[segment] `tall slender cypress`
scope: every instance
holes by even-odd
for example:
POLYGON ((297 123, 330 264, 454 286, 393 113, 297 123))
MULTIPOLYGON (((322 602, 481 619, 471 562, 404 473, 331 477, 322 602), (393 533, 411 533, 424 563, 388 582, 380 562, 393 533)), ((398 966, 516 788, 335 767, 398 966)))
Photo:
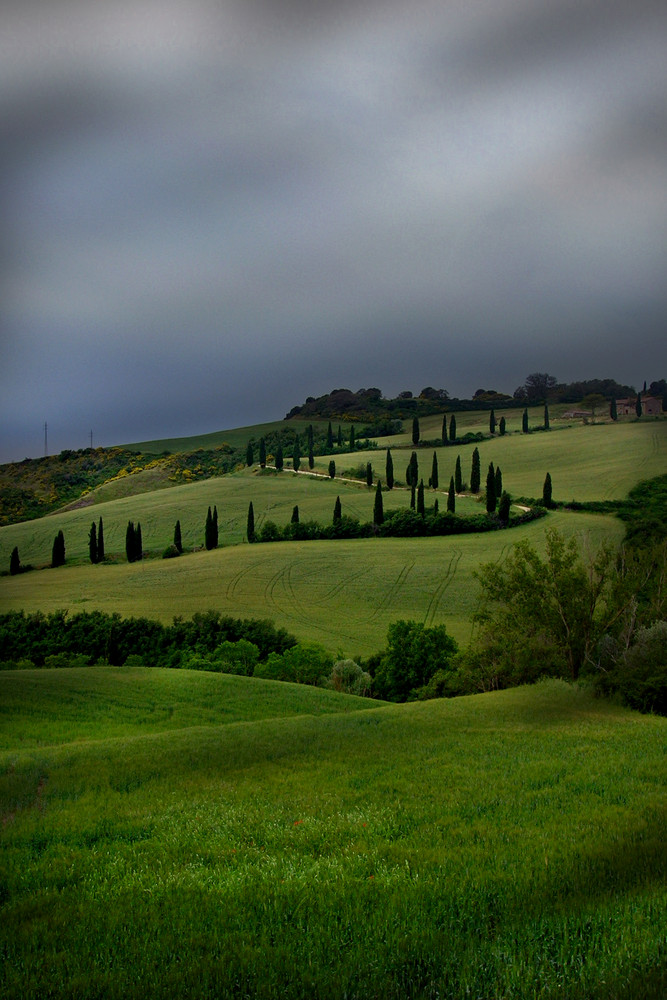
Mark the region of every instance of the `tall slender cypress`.
POLYGON ((414 511, 416 504, 416 487, 413 482, 411 485, 411 491, 410 508, 414 511))
POLYGON ((56 568, 65 564, 65 549, 64 536, 62 530, 60 530, 55 537, 52 548, 52 557, 51 564, 52 568, 56 568))
POLYGON ((461 462, 460 455, 457 455, 455 467, 455 489, 457 494, 460 494, 462 491, 462 475, 461 462))
POLYGON ((528 433, 528 417, 527 408, 525 408, 523 412, 522 419, 522 433, 528 433))
POLYGON ((97 561, 100 562, 104 561, 105 557, 104 536, 103 520, 100 515, 97 533, 97 561))
POLYGON ((495 484, 495 471, 493 463, 490 463, 488 469, 486 481, 486 507, 487 513, 492 513, 496 511, 497 500, 495 484))
POLYGON ((214 506, 213 515, 213 529, 212 533, 213 543, 213 547, 217 549, 218 543, 218 517, 217 506, 214 506))
POLYGON ((99 556, 98 553, 97 531, 95 522, 93 520, 89 533, 89 540, 88 544, 89 552, 89 559, 92 564, 97 564, 99 556))
POLYGON ((642 415, 642 401, 641 392, 638 392, 635 407, 636 415, 639 419, 642 415))
POLYGON ((329 477, 332 479, 336 476, 336 468, 335 461, 331 458, 328 465, 328 469, 329 477))
POLYGON ((327 449, 330 453, 333 448, 333 434, 331 421, 329 421, 327 430, 326 445, 327 449))
POLYGON ((246 452, 246 466, 249 467, 253 466, 254 460, 253 447, 251 442, 249 441, 247 445, 246 452))
POLYGON ((135 560, 140 562, 143 558, 143 553, 142 532, 140 522, 138 522, 135 531, 135 560))
POLYGON ((419 418, 414 415, 412 423, 412 442, 414 446, 418 445, 420 438, 420 431, 419 418))
POLYGON ((470 484, 471 492, 475 494, 479 492, 480 488, 481 480, 480 457, 478 448, 475 446, 472 457, 470 484))
POLYGON ((284 466, 284 457, 282 444, 280 441, 277 446, 274 462, 275 462, 275 466, 278 471, 282 471, 284 466))
POLYGON ((406 474, 406 484, 416 488, 419 477, 417 453, 413 450, 406 474))
POLYGON ((447 505, 447 511, 451 513, 455 513, 455 488, 454 477, 450 477, 450 482, 448 494, 447 505))
POLYGON ((502 494, 502 474, 500 466, 497 466, 495 473, 495 486, 496 496, 499 500, 502 494))
POLYGON ((373 486, 373 473, 372 466, 371 462, 366 462, 366 484, 369 489, 373 486))
POLYGON ((262 436, 259 443, 259 461, 261 469, 266 467, 266 447, 264 438, 262 436))
POLYGON ((173 544, 180 554, 183 552, 182 540, 180 520, 177 520, 174 531, 174 535, 173 544))
POLYGON ((251 500, 248 508, 246 533, 248 542, 251 543, 255 541, 255 529, 254 508, 251 500))
POLYGON ((544 430, 550 430, 550 423, 548 405, 545 401, 544 408, 544 430))
POLYGON ((433 454, 432 465, 431 482, 430 484, 433 489, 437 490, 439 486, 438 461, 436 452, 434 450, 433 454))
POLYGON ((333 518, 333 524, 340 522, 342 515, 342 507, 339 495, 338 497, 337 495, 334 507, 333 518))
POLYGON ((351 425, 349 439, 349 450, 354 451, 356 446, 355 433, 354 425, 351 425))
POLYGON ((292 524, 299 524, 299 510, 298 505, 295 505, 292 512, 291 521, 292 524))
POLYGON ((494 408, 492 408, 490 412, 489 425, 490 434, 494 435, 496 430, 496 420, 494 408))
POLYGON ((455 443, 456 439, 457 432, 456 419, 453 413, 450 418, 449 431, 449 437, 450 443, 455 443))
POLYGON ((337 441, 338 447, 342 447, 343 445, 343 438, 341 425, 339 423, 338 427, 337 436, 337 441))
POLYGON ((390 449, 387 449, 386 458, 386 483, 387 489, 392 490, 394 483, 393 461, 390 449))
POLYGON ((131 563, 135 561, 136 557, 135 529, 132 521, 128 521, 126 532, 125 548, 127 561, 131 563))
POLYGON ((503 491, 501 495, 498 507, 498 518, 503 524, 507 524, 509 522, 510 508, 511 501, 510 496, 506 491, 503 491))
POLYGON ((311 471, 314 467, 314 446, 312 440, 308 446, 308 466, 311 471))
POLYGON ((214 547, 213 542, 213 523, 211 507, 209 505, 205 523, 205 549, 210 550, 214 547))
POLYGON ((379 478, 377 481, 374 504, 373 518, 373 522, 375 525, 379 525, 383 524, 384 520, 383 503, 381 481, 379 478))
POLYGON ((418 486, 417 493, 417 512, 421 517, 425 517, 425 509, 424 486, 423 479, 421 479, 418 486))
POLYGON ((543 486, 543 493, 542 502, 544 507, 548 508, 552 508, 552 480, 549 472, 547 472, 543 486))
POLYGON ((613 397, 610 404, 610 417, 613 421, 617 421, 618 417, 617 408, 617 403, 615 397, 613 397))
POLYGON ((298 471, 300 467, 301 459, 301 455, 299 435, 297 434, 295 437, 292 454, 292 463, 294 471, 298 471))
POLYGON ((504 436, 506 432, 506 420, 504 416, 501 416, 499 423, 499 432, 501 436, 504 436))
POLYGON ((16 575, 21 572, 21 567, 18 547, 15 546, 11 552, 10 561, 10 570, 9 568, 10 575, 16 575))
POLYGON ((447 415, 446 412, 443 416, 441 435, 442 439, 443 445, 447 445, 448 441, 447 420, 447 415))

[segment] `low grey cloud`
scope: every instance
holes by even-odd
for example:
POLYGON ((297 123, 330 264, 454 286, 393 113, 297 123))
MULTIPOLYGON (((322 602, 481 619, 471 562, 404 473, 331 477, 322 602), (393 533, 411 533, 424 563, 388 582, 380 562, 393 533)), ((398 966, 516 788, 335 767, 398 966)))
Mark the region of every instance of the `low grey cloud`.
POLYGON ((483 0, 479 3, 332 3, 148 0, 95 3, 30 0, 4 13, 0 40, 0 148, 2 433, 1 461, 39 453, 43 421, 53 428, 53 448, 84 446, 91 426, 100 444, 206 431, 280 416, 294 404, 339 385, 379 385, 387 394, 435 383, 462 397, 485 385, 511 392, 530 370, 549 370, 560 378, 613 377, 632 384, 664 376, 667 220, 666 9, 654 0, 605 4, 598 0, 483 0))

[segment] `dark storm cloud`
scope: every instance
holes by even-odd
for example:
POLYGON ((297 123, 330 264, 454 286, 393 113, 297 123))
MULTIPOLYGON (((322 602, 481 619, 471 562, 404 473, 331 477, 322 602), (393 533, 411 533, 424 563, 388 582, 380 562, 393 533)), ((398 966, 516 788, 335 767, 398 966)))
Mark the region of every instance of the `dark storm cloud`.
POLYGON ((665 8, 662 3, 556 0, 398 3, 139 0, 95 3, 32 0, 4 13, 0 44, 0 149, 3 445, 0 460, 38 452, 43 420, 63 431, 53 448, 83 445, 91 424, 100 443, 210 430, 280 416, 295 403, 339 385, 379 385, 387 394, 437 383, 462 396, 485 384, 510 391, 532 370, 551 370, 561 379, 611 376, 628 383, 663 377, 667 219, 665 8))

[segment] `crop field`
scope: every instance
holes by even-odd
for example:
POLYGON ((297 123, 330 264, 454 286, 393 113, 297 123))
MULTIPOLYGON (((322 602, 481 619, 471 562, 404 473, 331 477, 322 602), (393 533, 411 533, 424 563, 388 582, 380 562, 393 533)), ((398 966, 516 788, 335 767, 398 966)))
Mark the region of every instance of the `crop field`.
MULTIPOLYGON (((4 610, 96 610, 156 618, 169 623, 176 613, 185 617, 210 608, 238 617, 270 618, 302 640, 317 641, 333 652, 368 655, 384 647, 388 625, 399 618, 415 619, 428 625, 445 624, 457 641, 466 642, 470 638, 471 618, 476 606, 478 587, 473 575, 480 562, 496 560, 515 542, 525 537, 541 548, 544 520, 504 531, 451 537, 404 539, 393 538, 235 545, 171 559, 94 566, 89 563, 1 578, 0 589, 4 610)), ((585 535, 593 548, 605 540, 620 543, 624 528, 618 519, 592 514, 552 512, 547 522, 567 534, 585 535)))
POLYGON ((249 679, 155 671, 91 669, 0 675, 1 701, 22 706, 3 718, 0 757, 0 948, 0 991, 5 998, 273 998, 503 998, 507 1000, 661 998, 667 989, 667 908, 664 841, 666 719, 635 715, 560 682, 459 699, 366 708, 339 694, 323 711, 323 692, 249 679), (258 711, 258 690, 281 688, 269 712, 258 711), (164 705, 173 707, 172 728, 166 728, 164 705), (104 708, 111 689, 117 692, 111 708, 104 708))

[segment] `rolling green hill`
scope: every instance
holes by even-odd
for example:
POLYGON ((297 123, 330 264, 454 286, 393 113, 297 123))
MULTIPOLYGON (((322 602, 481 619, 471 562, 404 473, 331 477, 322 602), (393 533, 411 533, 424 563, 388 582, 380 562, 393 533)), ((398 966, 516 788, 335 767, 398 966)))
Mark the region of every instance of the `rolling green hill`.
MULTIPOLYGON (((298 706, 288 684, 280 718, 260 717, 256 708, 257 680, 238 678, 233 722, 215 716, 229 694, 227 677, 206 677, 206 698, 176 671, 179 690, 147 689, 145 671, 111 672, 104 681, 117 693, 105 719, 99 669, 89 668, 77 676, 61 671, 37 699, 44 729, 60 743, 66 722, 72 726, 71 742, 36 746, 29 709, 7 726, 0 758, 0 949, 0 990, 7 999, 52 997, 343 998, 503 997, 515 1000, 663 997, 667 987, 664 825, 666 720, 624 711, 560 682, 460 699, 373 708, 320 714, 322 692, 302 690, 298 706), (175 728, 167 730, 157 705, 167 694, 174 707, 175 728)), ((24 706, 34 695, 34 673, 12 676, 24 706)))

